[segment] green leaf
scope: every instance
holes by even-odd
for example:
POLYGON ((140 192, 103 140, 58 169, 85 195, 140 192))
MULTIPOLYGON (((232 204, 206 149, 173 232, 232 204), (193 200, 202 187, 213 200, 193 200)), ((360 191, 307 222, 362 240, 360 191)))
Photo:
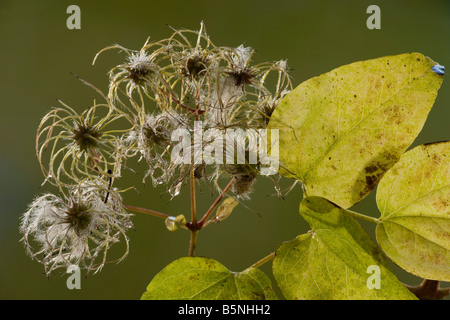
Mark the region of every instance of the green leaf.
POLYGON ((420 53, 409 53, 348 64, 303 82, 283 99, 272 114, 269 124, 269 129, 279 129, 279 144, 280 174, 302 181, 307 195, 323 196, 344 208, 348 208, 358 202, 373 190, 385 172, 397 162, 401 155, 411 144, 422 129, 444 77, 431 69, 437 64, 420 53))
POLYGON ((180 299, 195 300, 271 300, 278 299, 272 288, 269 278, 259 269, 249 268, 241 272, 232 272, 214 259, 203 257, 185 257, 172 262, 156 275, 147 287, 147 291, 141 297, 142 300, 176 300, 180 299))
POLYGON ((273 274, 282 292, 287 299, 346 299, 350 300, 361 299, 415 299, 414 295, 400 282, 390 270, 388 263, 368 234, 364 230, 345 210, 320 197, 311 196, 303 199, 300 205, 300 213, 311 226, 312 230, 308 233, 299 236, 295 239, 284 243, 278 248, 273 264, 273 274), (371 268, 379 269, 379 288, 369 288, 368 283, 376 285, 376 277, 371 268))
POLYGON ((407 271, 423 278, 437 280, 450 281, 450 164, 450 141, 417 146, 405 153, 397 164, 389 170, 380 182, 377 192, 377 204, 381 214, 380 223, 377 227, 376 232, 377 240, 384 251, 394 262, 407 271))

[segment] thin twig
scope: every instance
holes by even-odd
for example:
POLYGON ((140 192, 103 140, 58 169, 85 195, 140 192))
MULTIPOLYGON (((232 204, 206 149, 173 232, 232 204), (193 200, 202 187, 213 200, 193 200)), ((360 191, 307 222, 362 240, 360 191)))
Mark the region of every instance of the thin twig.
POLYGON ((187 106, 177 99, 172 96, 168 93, 162 89, 160 89, 162 93, 163 93, 169 97, 170 97, 173 102, 177 103, 180 107, 189 111, 193 113, 198 115, 203 113, 206 111, 199 109, 194 109, 188 106, 187 106))
POLYGON ((217 206, 229 190, 231 187, 235 179, 235 177, 233 177, 225 188, 211 206, 199 222, 198 224, 200 227, 204 225, 204 224, 207 220, 213 211, 217 206))
POLYGON ((170 216, 169 215, 152 210, 140 207, 135 206, 125 205, 124 208, 128 210, 138 212, 147 214, 161 218, 166 219, 170 216))

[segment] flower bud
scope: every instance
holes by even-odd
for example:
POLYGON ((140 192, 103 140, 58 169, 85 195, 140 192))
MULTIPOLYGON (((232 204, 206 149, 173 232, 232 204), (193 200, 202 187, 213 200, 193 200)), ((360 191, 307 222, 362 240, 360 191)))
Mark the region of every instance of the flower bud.
POLYGON ((171 231, 176 231, 180 225, 182 228, 186 223, 186 219, 184 215, 179 215, 177 216, 172 216, 168 217, 165 221, 165 224, 168 230, 171 231))

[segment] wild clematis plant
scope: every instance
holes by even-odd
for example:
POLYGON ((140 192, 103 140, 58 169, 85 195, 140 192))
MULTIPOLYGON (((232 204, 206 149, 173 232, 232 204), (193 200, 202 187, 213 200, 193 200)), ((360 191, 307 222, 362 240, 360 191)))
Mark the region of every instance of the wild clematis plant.
POLYGON ((100 50, 93 63, 106 51, 116 49, 125 53, 126 60, 109 71, 109 91, 105 94, 84 80, 79 79, 98 93, 101 99, 85 110, 79 111, 63 103, 45 115, 37 131, 36 152, 46 181, 58 187, 60 195, 46 194, 37 197, 23 216, 20 228, 25 246, 31 257, 44 264, 48 276, 57 268, 72 270, 76 266, 86 269, 87 273, 100 271, 107 262, 122 260, 128 252, 127 230, 132 227, 130 211, 145 213, 164 219, 168 230, 185 229, 190 232, 189 256, 172 262, 152 279, 141 299, 278 299, 270 280, 258 267, 273 260, 273 275, 285 299, 394 299, 441 298, 449 292, 439 288, 439 281, 450 281, 450 217, 448 202, 450 190, 449 142, 430 143, 407 150, 422 129, 443 80, 444 68, 420 53, 409 53, 352 63, 308 80, 293 89, 286 60, 253 64, 255 52, 251 47, 220 47, 212 42, 202 22, 199 30, 174 30, 169 38, 155 42, 146 41, 140 50, 132 50, 116 45, 100 50), (205 227, 229 218, 235 207, 251 196, 255 180, 264 175, 274 182, 278 196, 283 197, 298 184, 302 186, 304 198, 300 202, 300 214, 311 227, 311 231, 281 244, 276 250, 242 272, 232 272, 213 258, 194 257, 198 233, 205 227), (190 213, 173 216, 124 203, 125 192, 133 186, 121 186, 121 172, 128 169, 127 160, 135 157, 145 163, 146 169, 144 181, 150 180, 154 186, 164 185, 171 198, 178 196, 183 185, 188 184, 190 189, 190 213), (378 185, 377 204, 381 214, 378 219, 348 209, 369 194, 378 185), (196 188, 197 184, 205 184, 219 196, 202 216, 198 215, 196 204, 196 188), (389 259, 407 271, 424 279, 424 286, 412 288, 401 283, 390 268, 389 259), (376 244, 356 220, 367 220, 376 225, 376 244), (109 258, 109 247, 122 241, 127 249, 120 258, 109 258), (279 187, 280 177, 292 179, 292 187, 285 193, 279 187), (368 274, 368 270, 376 270, 383 281, 382 287, 368 274))

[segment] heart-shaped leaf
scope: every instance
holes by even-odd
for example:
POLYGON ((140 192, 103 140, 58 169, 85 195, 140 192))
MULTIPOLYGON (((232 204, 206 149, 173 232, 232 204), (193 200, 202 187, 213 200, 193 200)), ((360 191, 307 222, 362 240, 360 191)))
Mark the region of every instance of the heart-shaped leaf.
POLYGON ((407 271, 426 279, 450 281, 450 142, 440 142, 431 144, 417 146, 403 155, 398 163, 388 171, 381 181, 377 191, 377 203, 381 216, 376 232, 377 240, 384 251, 394 262, 407 271))
POLYGON ((270 118, 269 129, 279 129, 279 145, 280 173, 285 176, 301 180, 307 195, 323 196, 344 208, 348 208, 358 202, 373 190, 385 172, 397 162, 403 152, 409 147, 423 127, 443 79, 442 67, 420 53, 409 53, 348 64, 303 82, 280 102, 270 118))
POLYGON ((271 300, 278 299, 272 288, 269 278, 259 269, 249 268, 241 272, 232 272, 214 259, 203 257, 183 257, 169 264, 155 276, 148 286, 146 291, 140 299, 145 300, 228 300, 271 300))

